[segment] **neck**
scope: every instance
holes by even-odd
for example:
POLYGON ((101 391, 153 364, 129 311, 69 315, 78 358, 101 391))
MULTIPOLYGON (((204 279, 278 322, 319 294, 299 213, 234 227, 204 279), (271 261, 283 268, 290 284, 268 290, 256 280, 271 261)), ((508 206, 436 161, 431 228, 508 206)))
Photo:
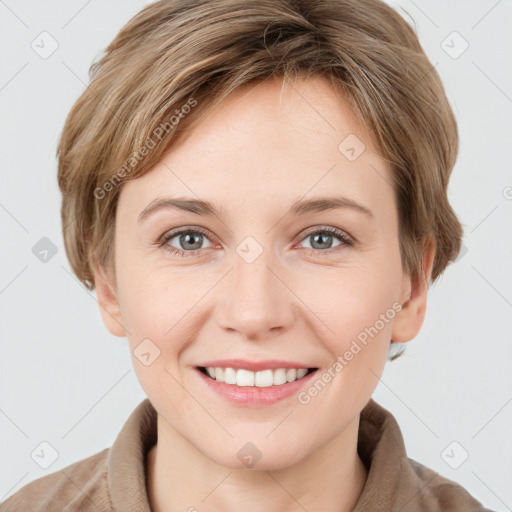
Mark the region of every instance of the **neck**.
POLYGON ((367 476, 367 471, 357 452, 358 418, 346 427, 339 436, 295 465, 277 470, 232 469, 218 464, 199 452, 174 430, 169 428, 165 429, 166 436, 162 436, 161 420, 159 416, 158 442, 147 454, 148 495, 152 512, 170 512, 188 510, 205 512, 222 510, 227 512, 243 510, 249 512, 265 510, 271 512, 318 510, 329 512, 349 512, 354 508, 363 489, 367 476))

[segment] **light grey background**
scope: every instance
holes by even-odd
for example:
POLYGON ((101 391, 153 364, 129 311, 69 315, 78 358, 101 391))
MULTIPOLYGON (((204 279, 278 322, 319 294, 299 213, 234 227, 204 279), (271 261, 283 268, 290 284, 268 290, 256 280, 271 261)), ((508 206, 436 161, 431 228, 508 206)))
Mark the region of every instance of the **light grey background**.
MULTIPOLYGON (((145 396, 132 367, 127 340, 111 336, 102 323, 94 294, 87 291, 72 274, 64 252, 59 215, 60 197, 56 181, 55 149, 65 116, 88 82, 88 68, 123 25, 148 2, 140 1, 0 1, 1 66, 0 71, 1 166, 0 217, 2 236, 0 291, 1 322, 0 471, 0 501, 5 499, 29 482, 109 447, 131 412, 145 396), (44 440, 58 451, 58 458, 45 470, 30 457, 44 440), (46 30, 59 44, 55 52, 45 60, 31 48, 46 30), (44 236, 56 245, 57 254, 43 264, 31 249, 44 236)), ((396 416, 410 457, 456 481, 492 510, 512 510, 512 387, 510 379, 512 367, 511 318, 512 308, 511 231, 512 221, 512 127, 511 2, 507 0, 403 1, 391 3, 398 9, 402 6, 413 18, 422 44, 441 76, 459 123, 461 146, 450 187, 450 199, 465 228, 465 252, 430 291, 427 317, 420 335, 407 345, 406 355, 387 366, 373 398, 396 416), (470 456, 457 470, 449 467, 460 459, 464 449, 470 456), (464 43, 459 34, 470 46, 456 59, 464 43), (454 441, 445 457, 440 454, 454 441)))

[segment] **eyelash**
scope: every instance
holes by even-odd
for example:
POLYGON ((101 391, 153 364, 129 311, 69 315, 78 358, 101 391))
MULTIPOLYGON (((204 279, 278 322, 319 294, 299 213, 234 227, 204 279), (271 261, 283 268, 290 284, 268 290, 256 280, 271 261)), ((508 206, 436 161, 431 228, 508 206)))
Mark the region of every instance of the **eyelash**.
MULTIPOLYGON (((319 249, 307 248, 303 249, 313 256, 317 256, 320 254, 330 254, 335 251, 354 246, 353 240, 344 232, 334 227, 322 227, 308 232, 301 238, 301 242, 314 234, 323 233, 334 235, 340 240, 341 244, 338 246, 324 250, 319 249)), ((198 249, 190 251, 185 251, 172 246, 168 244, 170 240, 181 234, 188 234, 199 233, 209 239, 207 231, 202 228, 195 227, 177 230, 170 233, 161 240, 158 245, 174 255, 183 256, 193 256, 200 252, 203 249, 198 249)))

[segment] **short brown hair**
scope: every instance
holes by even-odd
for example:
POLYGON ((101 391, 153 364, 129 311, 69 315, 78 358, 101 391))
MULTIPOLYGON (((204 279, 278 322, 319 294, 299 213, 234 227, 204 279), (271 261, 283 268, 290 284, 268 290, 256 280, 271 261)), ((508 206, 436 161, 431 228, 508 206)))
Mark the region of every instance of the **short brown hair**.
POLYGON ((399 238, 402 267, 414 281, 423 278, 422 264, 424 245, 430 234, 435 241, 436 252, 430 279, 434 282, 459 252, 463 230, 447 198, 448 181, 458 153, 457 125, 439 76, 425 54, 414 31, 395 10, 380 0, 181 0, 163 0, 147 6, 126 24, 107 48, 104 55, 90 67, 91 82, 68 114, 58 147, 58 183, 63 196, 61 211, 65 249, 73 270, 81 282, 90 290, 94 289, 93 264, 112 270, 116 203, 124 180, 140 177, 154 166, 177 138, 238 87, 275 77, 292 80, 312 76, 325 77, 348 98, 356 114, 373 136, 382 157, 392 166, 399 219, 399 238))

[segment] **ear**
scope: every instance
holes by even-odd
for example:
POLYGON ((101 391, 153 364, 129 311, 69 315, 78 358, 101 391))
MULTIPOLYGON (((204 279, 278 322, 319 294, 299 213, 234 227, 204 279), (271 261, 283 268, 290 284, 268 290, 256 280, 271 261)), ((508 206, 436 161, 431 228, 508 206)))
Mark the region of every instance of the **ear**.
POLYGON ((427 295, 434 259, 436 247, 434 238, 430 236, 424 246, 422 271, 423 269, 423 274, 414 283, 409 276, 404 275, 401 301, 402 305, 402 309, 395 317, 392 333, 392 341, 403 343, 412 340, 419 332, 423 324, 426 311, 427 301, 427 295))
POLYGON ((113 276, 111 272, 106 272, 104 268, 100 266, 96 266, 93 270, 96 292, 100 313, 103 321, 108 330, 115 336, 122 337, 126 337, 127 334, 122 321, 121 310, 118 299, 113 276))

